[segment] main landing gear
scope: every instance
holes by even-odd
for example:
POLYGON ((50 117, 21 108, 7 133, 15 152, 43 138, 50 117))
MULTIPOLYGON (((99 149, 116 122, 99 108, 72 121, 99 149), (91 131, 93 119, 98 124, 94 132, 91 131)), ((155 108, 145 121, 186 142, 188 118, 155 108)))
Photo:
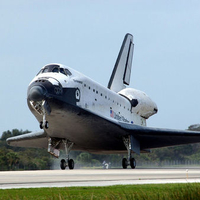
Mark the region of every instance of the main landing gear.
POLYGON ((126 168, 130 165, 132 169, 135 169, 136 165, 136 160, 132 157, 131 142, 130 136, 126 137, 123 137, 123 141, 125 146, 126 146, 128 153, 128 159, 124 158, 122 160, 122 165, 123 169, 128 169, 126 168))
POLYGON ((75 166, 73 159, 71 159, 69 158, 69 154, 74 143, 70 142, 69 140, 63 139, 49 138, 48 143, 48 152, 52 155, 57 158, 59 158, 60 153, 59 149, 62 142, 63 143, 65 148, 66 154, 66 160, 64 159, 62 159, 60 163, 60 168, 63 170, 67 168, 65 167, 69 167, 70 170, 74 169, 74 164, 75 166))
POLYGON ((71 159, 67 161, 64 159, 62 159, 60 163, 60 167, 62 170, 66 170, 65 169, 68 165, 69 169, 74 169, 74 163, 73 159, 71 159))
POLYGON ((61 160, 60 164, 60 168, 63 170, 65 170, 66 167, 69 167, 70 170, 74 169, 74 164, 75 166, 73 159, 69 159, 69 154, 74 143, 71 142, 67 140, 62 140, 63 144, 64 143, 66 154, 66 160, 64 159, 61 160))

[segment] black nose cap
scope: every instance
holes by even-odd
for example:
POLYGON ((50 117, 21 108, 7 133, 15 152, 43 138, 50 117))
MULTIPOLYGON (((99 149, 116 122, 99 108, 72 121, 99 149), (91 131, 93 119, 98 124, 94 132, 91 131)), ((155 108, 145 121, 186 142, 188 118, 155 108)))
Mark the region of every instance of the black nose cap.
POLYGON ((40 101, 44 100, 45 95, 44 94, 44 89, 40 86, 33 86, 28 92, 28 99, 32 101, 40 101))

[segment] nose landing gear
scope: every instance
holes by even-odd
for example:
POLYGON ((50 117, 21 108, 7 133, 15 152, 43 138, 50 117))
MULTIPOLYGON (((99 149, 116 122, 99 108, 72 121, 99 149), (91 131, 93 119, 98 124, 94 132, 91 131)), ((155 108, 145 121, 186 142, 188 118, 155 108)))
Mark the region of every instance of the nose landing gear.
POLYGON ((40 124, 40 129, 43 129, 45 127, 47 130, 49 127, 48 121, 44 120, 46 121, 41 121, 40 124))
POLYGON ((47 120, 46 122, 46 114, 50 115, 49 114, 51 113, 51 109, 48 103, 46 102, 48 101, 43 100, 42 102, 41 109, 42 107, 42 112, 41 112, 43 116, 43 119, 40 123, 40 129, 46 128, 47 130, 49 128, 49 124, 47 120))

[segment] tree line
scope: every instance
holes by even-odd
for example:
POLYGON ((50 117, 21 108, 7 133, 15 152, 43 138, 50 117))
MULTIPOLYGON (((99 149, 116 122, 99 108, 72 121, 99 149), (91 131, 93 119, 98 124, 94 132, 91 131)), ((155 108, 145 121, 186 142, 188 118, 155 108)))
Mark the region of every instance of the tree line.
MULTIPOLYGON (((59 159, 53 158, 49 153, 48 155, 47 149, 28 148, 16 147, 9 146, 6 142, 6 138, 27 133, 30 131, 24 131, 15 129, 11 131, 5 131, 2 135, 0 141, 0 171, 13 170, 40 170, 59 169, 59 164, 61 157, 65 158, 65 153, 61 150, 61 155, 59 159)), ((161 167, 164 163, 178 160, 180 164, 184 164, 189 161, 200 163, 200 143, 196 143, 198 144, 193 144, 170 147, 161 148, 157 149, 153 149, 151 153, 146 153, 139 156, 135 154, 134 156, 137 162, 137 166, 142 166, 145 162, 148 168, 148 163, 152 163, 156 166, 161 167)), ((111 164, 111 167, 121 167, 121 162, 124 155, 115 155, 117 154, 106 155, 92 154, 87 152, 75 151, 71 151, 70 157, 74 159, 76 168, 85 167, 102 167, 102 164, 104 161, 111 164)))

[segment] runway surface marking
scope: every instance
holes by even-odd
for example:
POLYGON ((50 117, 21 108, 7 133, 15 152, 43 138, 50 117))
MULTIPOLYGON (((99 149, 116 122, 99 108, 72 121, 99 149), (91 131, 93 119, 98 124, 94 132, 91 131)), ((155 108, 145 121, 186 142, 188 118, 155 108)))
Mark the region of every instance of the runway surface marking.
POLYGON ((173 183, 183 183, 200 182, 200 169, 143 169, 97 169, 84 170, 78 169, 72 170, 54 170, 32 171, 12 171, 0 172, 0 189, 21 188, 28 188, 51 187, 61 187, 84 186, 105 186, 114 185, 137 184, 150 184, 173 183))

